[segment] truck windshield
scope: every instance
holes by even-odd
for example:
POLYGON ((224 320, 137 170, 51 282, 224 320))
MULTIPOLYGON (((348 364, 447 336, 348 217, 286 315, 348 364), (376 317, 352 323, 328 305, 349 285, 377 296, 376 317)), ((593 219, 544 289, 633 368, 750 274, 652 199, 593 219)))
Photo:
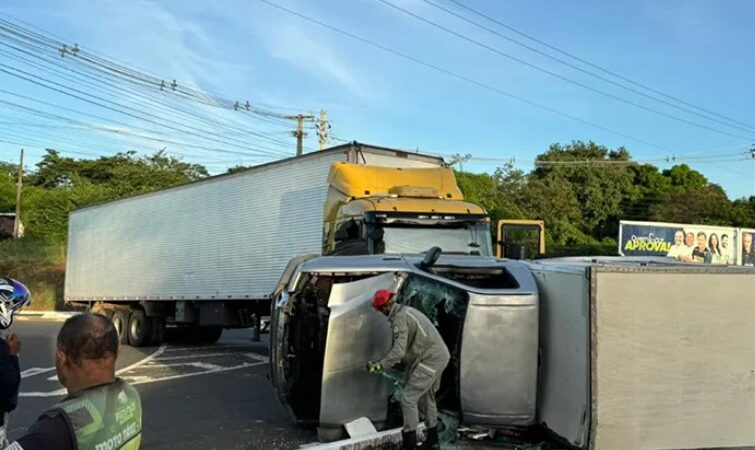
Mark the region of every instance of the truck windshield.
POLYGON ((470 254, 484 256, 492 256, 491 234, 487 223, 473 223, 453 228, 444 228, 413 226, 409 227, 395 226, 385 226, 383 235, 384 253, 422 253, 434 246, 440 247, 444 253, 470 254))

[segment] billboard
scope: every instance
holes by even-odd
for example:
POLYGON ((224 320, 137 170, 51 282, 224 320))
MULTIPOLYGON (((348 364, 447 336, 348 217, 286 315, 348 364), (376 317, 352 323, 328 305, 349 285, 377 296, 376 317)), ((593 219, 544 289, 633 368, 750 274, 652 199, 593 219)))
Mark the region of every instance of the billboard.
POLYGON ((738 264, 737 242, 740 242, 737 228, 701 225, 643 222, 620 221, 619 254, 623 256, 650 256, 669 257, 685 262, 720 265, 738 264))
POLYGON ((739 241, 740 243, 737 264, 747 266, 755 266, 755 229, 739 229, 739 241))

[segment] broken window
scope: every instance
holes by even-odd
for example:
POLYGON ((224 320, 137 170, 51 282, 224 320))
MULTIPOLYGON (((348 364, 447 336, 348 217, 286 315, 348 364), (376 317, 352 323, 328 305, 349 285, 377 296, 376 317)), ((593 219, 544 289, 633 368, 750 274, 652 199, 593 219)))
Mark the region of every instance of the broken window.
POLYGON ((460 374, 460 358, 463 324, 469 300, 468 292, 434 279, 418 275, 410 274, 397 294, 399 303, 406 304, 423 312, 437 327, 449 351, 451 358, 441 380, 441 387, 436 397, 440 408, 460 411, 460 402, 458 389, 460 374))

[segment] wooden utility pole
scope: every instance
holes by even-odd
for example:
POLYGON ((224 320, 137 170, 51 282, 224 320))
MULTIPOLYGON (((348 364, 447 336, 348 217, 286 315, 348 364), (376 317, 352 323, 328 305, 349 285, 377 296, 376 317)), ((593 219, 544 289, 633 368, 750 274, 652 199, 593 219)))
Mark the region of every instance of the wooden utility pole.
POLYGON ((14 222, 13 234, 14 238, 18 238, 20 236, 21 214, 22 186, 23 188, 23 170, 24 152, 23 147, 20 151, 20 161, 18 169, 17 191, 16 196, 16 209, 15 213, 14 222))
MULTIPOLYGON (((299 156, 303 155, 303 141, 307 136, 309 134, 304 131, 304 121, 315 121, 315 116, 313 115, 297 114, 299 115, 284 116, 280 116, 283 118, 297 121, 296 130, 291 132, 292 136, 294 136, 297 140, 297 150, 296 155, 299 156)), ((320 132, 318 127, 318 129, 318 135, 320 132)))
POLYGON ((292 132, 297 139, 297 156, 301 156, 303 153, 303 140, 306 135, 304 131, 304 115, 299 115, 296 117, 297 121, 297 126, 296 131, 292 132))

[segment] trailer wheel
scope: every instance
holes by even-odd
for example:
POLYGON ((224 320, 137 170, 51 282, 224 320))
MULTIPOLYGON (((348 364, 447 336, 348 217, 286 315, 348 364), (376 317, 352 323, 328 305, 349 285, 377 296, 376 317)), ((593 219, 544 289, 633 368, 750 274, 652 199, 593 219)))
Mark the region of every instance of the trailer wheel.
POLYGON ((165 322, 163 318, 159 317, 148 318, 153 322, 152 326, 153 330, 152 335, 150 342, 150 345, 161 345, 165 340, 165 322))
POLYGON ((204 344, 212 344, 217 342, 221 336, 224 328, 217 326, 205 326, 199 328, 195 330, 196 334, 196 339, 197 343, 204 344))
POLYGON ((113 314, 111 319, 118 335, 119 343, 122 344, 127 345, 129 341, 128 336, 129 321, 130 315, 128 311, 122 310, 115 310, 113 314))
POLYGON ((128 339, 130 344, 135 347, 141 347, 149 344, 153 336, 153 321, 145 315, 144 311, 136 310, 131 313, 128 329, 128 339))

